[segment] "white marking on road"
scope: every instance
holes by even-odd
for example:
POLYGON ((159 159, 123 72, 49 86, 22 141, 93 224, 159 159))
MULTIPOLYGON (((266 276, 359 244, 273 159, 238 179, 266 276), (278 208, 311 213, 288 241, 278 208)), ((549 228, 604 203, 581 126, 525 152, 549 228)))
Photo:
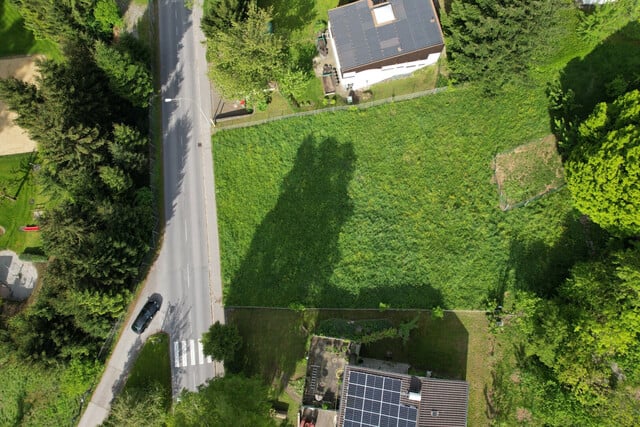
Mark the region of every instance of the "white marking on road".
POLYGON ((203 351, 203 347, 201 339, 198 339, 198 345, 199 361, 199 365, 202 365, 205 361, 205 357, 203 351))
POLYGON ((178 341, 174 341, 174 351, 175 367, 178 368, 180 367, 179 358, 179 343, 178 341))
POLYGON ((187 341, 185 340, 183 340, 181 344, 182 344, 181 364, 184 367, 188 366, 187 365, 187 350, 188 352, 187 345, 187 341))
POLYGON ((184 232, 185 242, 188 242, 187 227, 187 222, 185 219, 184 224, 184 232))
POLYGON ((190 344, 191 352, 190 351, 191 357, 191 364, 192 366, 196 364, 196 354, 194 340, 190 340, 190 344))
POLYGON ((190 277, 189 268, 189 264, 187 263, 186 267, 187 271, 186 269, 187 275, 187 288, 191 287, 190 286, 190 277))

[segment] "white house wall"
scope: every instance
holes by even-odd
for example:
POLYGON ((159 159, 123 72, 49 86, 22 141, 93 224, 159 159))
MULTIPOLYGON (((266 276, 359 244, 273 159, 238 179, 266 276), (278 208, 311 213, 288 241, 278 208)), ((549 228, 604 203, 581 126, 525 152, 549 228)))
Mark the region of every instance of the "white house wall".
POLYGON ((344 73, 340 81, 340 85, 346 89, 350 84, 353 90, 365 89, 372 85, 395 77, 409 74, 417 70, 436 63, 440 56, 440 52, 429 55, 426 59, 387 66, 376 69, 371 69, 356 73, 354 72, 344 73))

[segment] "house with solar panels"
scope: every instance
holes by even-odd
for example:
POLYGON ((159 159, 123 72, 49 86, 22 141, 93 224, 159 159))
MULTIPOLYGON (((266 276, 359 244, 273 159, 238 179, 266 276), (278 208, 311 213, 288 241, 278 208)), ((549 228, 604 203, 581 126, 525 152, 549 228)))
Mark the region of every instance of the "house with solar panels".
POLYGON ((465 427, 467 423, 468 382, 419 377, 388 372, 356 366, 348 365, 344 372, 340 406, 337 422, 338 427, 465 427))
POLYGON ((360 0, 329 10, 329 18, 327 40, 334 56, 337 78, 340 85, 347 90, 356 90, 365 88, 385 80, 409 74, 419 69, 435 63, 439 59, 444 47, 443 37, 433 0, 360 0))
POLYGON ((371 359, 360 356, 360 345, 354 342, 337 338, 314 336, 311 341, 307 362, 307 373, 301 408, 297 425, 303 427, 465 427, 467 423, 468 383, 464 381, 440 379, 408 375, 409 365, 385 360, 371 359))

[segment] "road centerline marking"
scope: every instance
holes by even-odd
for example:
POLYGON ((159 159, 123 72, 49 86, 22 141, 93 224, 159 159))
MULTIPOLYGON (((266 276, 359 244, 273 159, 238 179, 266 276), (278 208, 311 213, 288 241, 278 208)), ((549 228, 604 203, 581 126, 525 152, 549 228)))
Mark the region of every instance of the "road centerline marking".
POLYGON ((184 340, 180 343, 182 344, 181 365, 182 367, 186 367, 187 365, 187 350, 188 352, 187 346, 187 342, 188 341, 184 340))
POLYGON ((178 368, 180 367, 179 358, 179 343, 178 341, 174 341, 174 359, 175 367, 178 368))

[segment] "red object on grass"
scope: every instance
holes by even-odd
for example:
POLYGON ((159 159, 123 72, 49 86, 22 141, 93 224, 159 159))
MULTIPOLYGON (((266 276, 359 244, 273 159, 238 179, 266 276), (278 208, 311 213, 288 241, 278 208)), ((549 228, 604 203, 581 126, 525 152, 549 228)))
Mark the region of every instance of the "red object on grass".
POLYGON ((21 227, 21 230, 26 232, 35 231, 39 231, 39 226, 35 225, 31 225, 33 226, 25 226, 21 227))

